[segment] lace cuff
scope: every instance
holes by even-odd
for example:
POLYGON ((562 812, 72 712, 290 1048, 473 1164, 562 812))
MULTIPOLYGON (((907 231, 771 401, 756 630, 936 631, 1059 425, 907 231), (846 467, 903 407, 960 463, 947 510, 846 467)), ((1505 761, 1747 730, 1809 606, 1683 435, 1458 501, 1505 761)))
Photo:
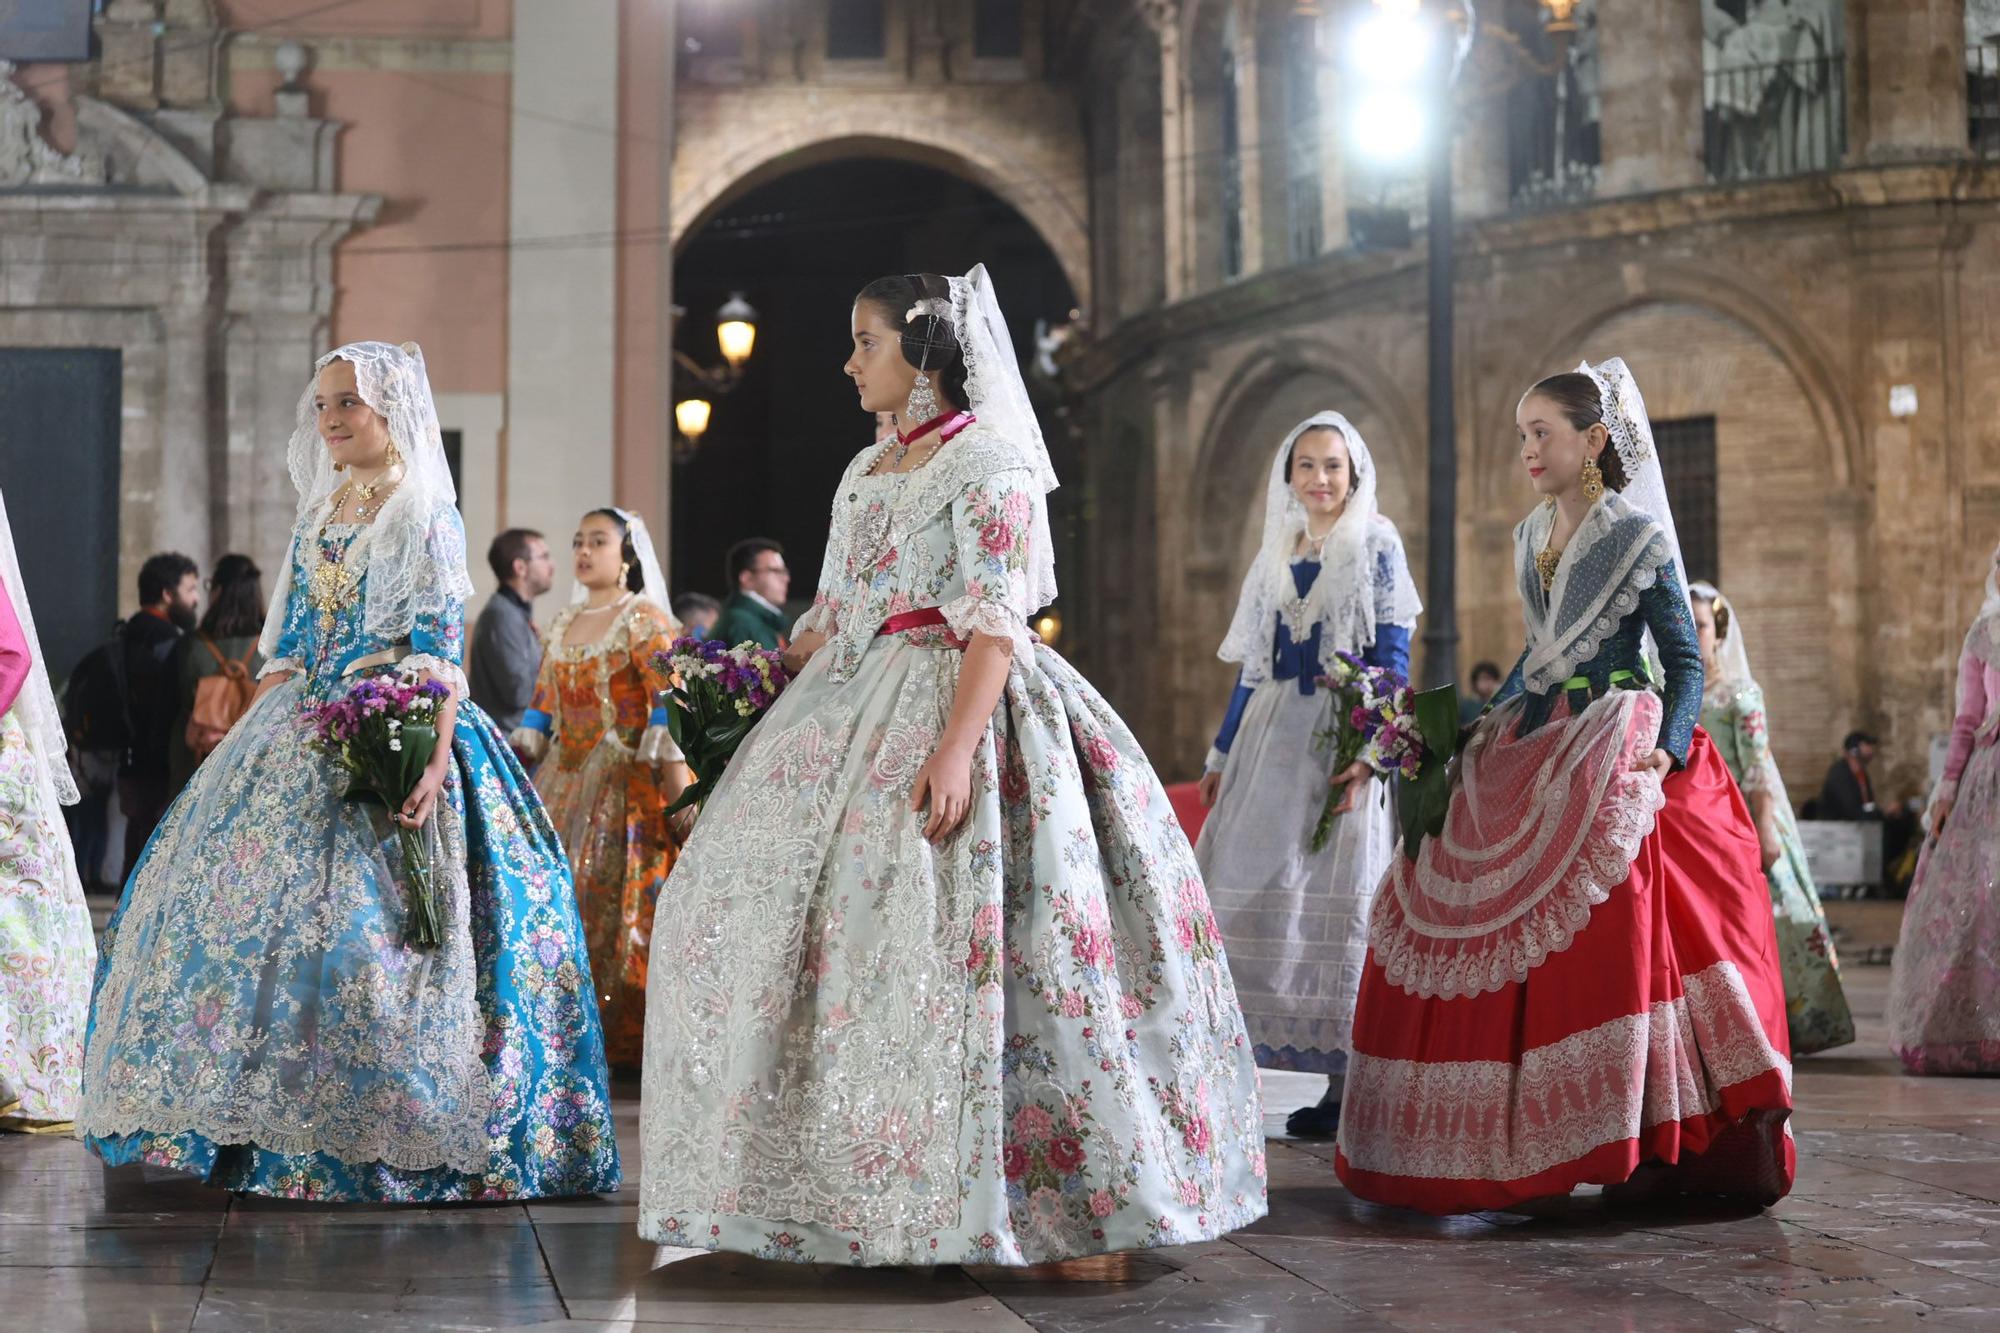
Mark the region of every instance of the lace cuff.
POLYGON ((302 665, 297 658, 275 658, 268 661, 260 668, 257 678, 260 681, 269 676, 284 673, 295 674, 302 670, 302 665))
POLYGON ((513 730, 507 738, 508 745, 530 763, 537 763, 545 756, 549 746, 549 737, 546 732, 524 725, 513 730))
POLYGON ((976 633, 1010 641, 1017 656, 1024 656, 1032 652, 1033 640, 1025 620, 1021 615, 1002 603, 968 594, 944 605, 940 609, 952 633, 969 642, 976 633))
POLYGON ((820 633, 832 638, 833 633, 831 609, 825 602, 817 599, 799 618, 793 627, 790 637, 794 641, 803 635, 809 633, 820 633))
POLYGON ((397 668, 401 673, 420 674, 427 672, 452 688, 455 694, 462 698, 468 694, 469 686, 462 669, 449 659, 427 654, 413 654, 401 659, 397 664, 397 668))
POLYGON ((1221 773, 1226 764, 1227 754, 1211 745, 1204 762, 1204 773, 1221 773))

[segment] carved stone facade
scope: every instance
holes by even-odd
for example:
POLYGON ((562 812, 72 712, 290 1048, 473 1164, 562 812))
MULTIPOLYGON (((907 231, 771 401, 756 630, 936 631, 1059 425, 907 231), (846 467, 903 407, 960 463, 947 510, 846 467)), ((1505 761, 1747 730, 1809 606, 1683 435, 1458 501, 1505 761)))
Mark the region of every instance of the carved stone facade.
POLYGON ((333 299, 334 246, 376 216, 379 198, 338 192, 332 177, 331 141, 339 126, 310 116, 297 98, 268 118, 231 116, 222 109, 215 54, 223 33, 209 4, 117 0, 98 21, 103 60, 85 68, 84 86, 67 100, 76 138, 73 151, 60 151, 45 138, 41 108, 24 94, 10 67, 0 78, 0 347, 109 347, 122 352, 122 396, 119 585, 125 597, 146 555, 170 547, 208 557, 231 547, 275 561, 291 528, 294 498, 281 447, 291 431, 301 370, 325 346, 333 299))
MULTIPOLYGON (((1718 575, 1751 624, 1750 650, 1772 698, 1774 747, 1798 797, 1810 796, 1846 729, 1866 726, 1886 741, 1879 785, 1891 797, 1923 790, 1931 739, 1947 726, 1956 651, 2000 528, 2000 339, 2000 171, 1968 153, 1961 5, 1854 0, 1846 8, 1846 155, 1831 171, 1717 186, 1704 155, 1701 11, 1626 0, 1596 0, 1595 33, 1602 73, 1602 173, 1581 200, 1515 214, 1495 179, 1492 81, 1468 89, 1455 170, 1463 208, 1457 276, 1460 668, 1481 657, 1511 664, 1522 633, 1511 574, 1511 528, 1533 502, 1518 469, 1512 408, 1532 380, 1590 357, 1626 356, 1658 421, 1715 418, 1720 567, 1718 575), (1919 411, 1899 418, 1888 407, 1892 385, 1914 386, 1919 411)), ((1356 419, 1383 468, 1382 499, 1420 568, 1425 553, 1426 415, 1424 245, 1407 250, 1362 254, 1337 241, 1321 257, 1226 277, 1162 248, 1169 300, 1104 321, 1068 363, 1073 417, 1088 446, 1093 581, 1070 616, 1085 627, 1080 653, 1169 774, 1192 774, 1220 715, 1231 671, 1213 658, 1254 539, 1251 524, 1270 451, 1287 425, 1324 406, 1356 419), (1114 512, 1136 492, 1146 521, 1114 512)), ((1185 218, 1144 219, 1145 197, 1119 191, 1116 216, 1092 217, 1099 238, 1188 229, 1185 218)), ((1226 0, 1178 5, 1178 23, 1158 28, 1163 56, 1226 0)), ((1218 113, 1170 78, 1164 90, 1165 122, 1218 113)), ((1269 195, 1243 190, 1241 231, 1258 235, 1269 195)), ((1189 152, 1184 169, 1214 172, 1213 159, 1189 152)), ((1270 77, 1281 55, 1264 52, 1258 68, 1270 77)), ((1234 5, 1240 23, 1260 7, 1234 5)))

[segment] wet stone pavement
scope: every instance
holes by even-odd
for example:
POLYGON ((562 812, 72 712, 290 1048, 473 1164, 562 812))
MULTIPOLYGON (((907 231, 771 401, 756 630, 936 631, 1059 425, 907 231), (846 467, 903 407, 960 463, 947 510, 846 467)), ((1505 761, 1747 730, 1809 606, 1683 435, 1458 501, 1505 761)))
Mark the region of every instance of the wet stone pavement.
MULTIPOLYGON (((1592 1192, 1522 1211, 1440 1220, 1375 1208, 1349 1197, 1331 1174, 1329 1146, 1284 1138, 1283 1112, 1316 1096, 1313 1078, 1266 1075, 1272 1129, 1270 1218, 1222 1242, 1029 1270, 866 1271, 792 1266, 654 1247, 635 1234, 636 1193, 551 1204, 424 1209, 334 1207, 230 1196, 149 1168, 105 1170, 71 1140, 0 1136, 0 1328, 27 1330, 611 1329, 1012 1330, 1481 1330, 2000 1329, 2000 1081, 1906 1079, 1887 1054, 1881 1016, 1888 969, 1856 966, 1847 974, 1864 1030, 1855 1046, 1798 1062, 1799 1179, 1793 1196, 1766 1213, 1607 1208, 1592 1192)), ((636 1143, 636 1087, 621 1087, 620 1141, 636 1143)))

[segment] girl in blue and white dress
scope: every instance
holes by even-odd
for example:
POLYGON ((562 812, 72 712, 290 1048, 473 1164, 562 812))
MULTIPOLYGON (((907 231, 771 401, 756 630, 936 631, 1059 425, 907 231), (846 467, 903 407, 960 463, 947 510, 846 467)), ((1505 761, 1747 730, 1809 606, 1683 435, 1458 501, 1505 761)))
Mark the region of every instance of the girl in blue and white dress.
POLYGON ((230 1190, 329 1200, 418 1201, 550 1197, 616 1189, 619 1182, 603 1044, 568 866, 540 800, 488 717, 464 695, 463 604, 470 591, 464 540, 422 356, 416 346, 363 341, 321 357, 300 404, 289 464, 301 498, 290 551, 267 619, 260 695, 170 809, 132 873, 105 940, 87 1041, 78 1134, 108 1164, 143 1162, 190 1171, 230 1190), (391 813, 343 798, 345 771, 313 742, 312 706, 341 696, 363 673, 395 669, 449 685, 436 758, 401 808, 391 813), (432 829, 443 939, 434 950, 409 947, 397 825, 432 829))
POLYGON ((1298 424, 1281 443, 1269 472, 1262 543, 1218 656, 1242 666, 1224 721, 1209 755, 1200 793, 1215 813, 1204 823, 1196 851, 1231 961, 1259 1066, 1329 1075, 1329 1089, 1320 1104, 1294 1111, 1287 1128, 1299 1136, 1329 1137, 1337 1122, 1356 996, 1366 959, 1369 907, 1397 840, 1387 783, 1360 761, 1334 772, 1330 750, 1313 739, 1328 724, 1327 697, 1315 683, 1342 652, 1406 677, 1411 634, 1421 608, 1397 528, 1377 510, 1377 467, 1361 435, 1344 416, 1329 410, 1298 424), (1321 852, 1309 847, 1330 783, 1344 788, 1342 813, 1321 852))

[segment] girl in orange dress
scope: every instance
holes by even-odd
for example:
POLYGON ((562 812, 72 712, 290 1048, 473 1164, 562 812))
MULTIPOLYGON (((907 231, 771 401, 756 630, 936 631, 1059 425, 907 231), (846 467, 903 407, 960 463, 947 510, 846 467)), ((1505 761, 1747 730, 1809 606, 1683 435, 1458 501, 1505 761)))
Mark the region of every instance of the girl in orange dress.
POLYGON ((573 540, 577 594, 551 627, 531 708, 510 741, 536 767, 535 781, 570 859, 611 1065, 637 1067, 642 1045, 647 966, 654 906, 685 832, 665 812, 691 779, 655 699, 672 682, 655 658, 681 631, 665 604, 666 590, 642 518, 609 507, 586 514, 573 540))

